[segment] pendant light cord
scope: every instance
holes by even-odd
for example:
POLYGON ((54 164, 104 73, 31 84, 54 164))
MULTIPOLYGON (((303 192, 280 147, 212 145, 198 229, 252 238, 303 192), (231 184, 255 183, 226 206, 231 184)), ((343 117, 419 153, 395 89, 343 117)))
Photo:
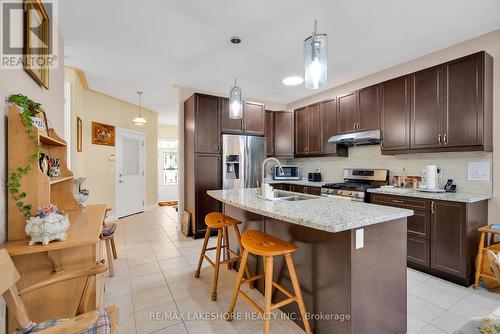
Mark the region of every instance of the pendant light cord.
POLYGON ((143 92, 141 91, 136 92, 138 93, 139 97, 139 117, 142 117, 142 99, 141 99, 143 92))

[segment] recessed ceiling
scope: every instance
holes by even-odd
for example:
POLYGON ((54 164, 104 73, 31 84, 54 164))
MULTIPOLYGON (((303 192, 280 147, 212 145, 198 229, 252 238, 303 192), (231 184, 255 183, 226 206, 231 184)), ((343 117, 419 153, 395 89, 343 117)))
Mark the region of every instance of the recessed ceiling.
POLYGON ((318 32, 327 33, 329 38, 329 87, 336 86, 500 28, 500 0, 422 0, 418 1, 370 0, 314 1, 298 0, 250 1, 220 0, 216 1, 196 0, 169 1, 161 0, 136 1, 124 0, 86 0, 84 6, 80 0, 60 0, 61 28, 65 44, 65 64, 83 69, 92 89, 135 103, 137 90, 144 90, 143 100, 144 106, 160 112, 160 123, 173 124, 177 122, 177 94, 172 88, 173 84, 226 94, 237 76, 245 96, 285 104, 316 93, 300 86, 284 86, 281 81, 286 76, 303 73, 303 41, 312 31, 314 18, 318 18, 318 32), (234 45, 228 40, 234 35, 242 37, 242 44, 234 45))

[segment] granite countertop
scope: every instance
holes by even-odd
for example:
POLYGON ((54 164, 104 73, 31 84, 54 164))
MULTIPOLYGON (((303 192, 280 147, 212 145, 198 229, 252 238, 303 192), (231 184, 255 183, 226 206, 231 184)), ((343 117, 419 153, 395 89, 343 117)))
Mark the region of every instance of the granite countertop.
POLYGON ((332 182, 313 182, 305 180, 269 180, 268 183, 271 184, 293 184, 305 186, 316 187, 321 187, 324 185, 328 183, 334 183, 332 182))
POLYGON ((269 201, 257 197, 257 188, 250 189, 208 190, 208 195, 226 204, 264 216, 320 230, 334 233, 372 225, 413 215, 413 210, 402 209, 334 198, 315 196, 308 196, 312 199, 297 201, 269 201))
POLYGON ((368 192, 377 194, 381 194, 401 196, 430 199, 456 202, 471 203, 492 199, 494 197, 490 194, 485 194, 463 193, 459 192, 455 193, 438 193, 424 192, 411 189, 389 188, 378 188, 374 189, 369 189, 368 192))

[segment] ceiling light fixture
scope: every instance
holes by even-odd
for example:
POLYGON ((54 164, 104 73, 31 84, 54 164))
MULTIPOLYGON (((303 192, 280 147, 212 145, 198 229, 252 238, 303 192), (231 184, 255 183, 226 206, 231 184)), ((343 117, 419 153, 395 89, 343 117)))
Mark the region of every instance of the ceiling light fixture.
POLYGON ((305 88, 312 89, 318 89, 324 87, 327 82, 327 34, 317 33, 317 20, 314 20, 314 30, 311 36, 304 40, 304 54, 305 88))
POLYGON ((234 86, 231 86, 229 96, 230 100, 229 101, 229 117, 232 119, 240 119, 242 118, 243 110, 243 105, 242 92, 240 86, 237 85, 237 79, 235 79, 235 82, 234 86))
POLYGON ((303 83, 303 78, 299 76, 291 76, 283 79, 282 82, 283 84, 289 86, 293 86, 298 85, 303 83))
POLYGON ((141 97, 143 93, 142 91, 138 91, 137 93, 139 96, 139 115, 133 121, 134 124, 139 126, 143 126, 147 124, 147 121, 142 116, 142 104, 141 97))

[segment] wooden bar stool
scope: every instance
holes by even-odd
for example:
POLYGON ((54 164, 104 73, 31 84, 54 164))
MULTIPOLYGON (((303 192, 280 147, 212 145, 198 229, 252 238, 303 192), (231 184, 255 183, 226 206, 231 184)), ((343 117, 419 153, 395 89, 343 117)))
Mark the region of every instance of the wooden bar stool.
MULTIPOLYGON (((105 242, 106 250, 107 254, 108 268, 110 277, 114 277, 114 272, 113 259, 117 259, 117 255, 116 248, 114 240, 114 233, 116 229, 117 225, 116 223, 106 223, 104 219, 99 238, 105 242)), ((105 218, 106 220, 108 213, 112 210, 108 207, 105 212, 105 218)))
POLYGON ((490 290, 497 287, 500 285, 491 267, 489 258, 484 256, 485 251, 492 251, 496 253, 500 252, 500 243, 495 243, 494 236, 496 235, 500 235, 500 230, 492 229, 489 225, 485 225, 477 230, 481 233, 480 238, 477 255, 476 262, 476 268, 474 285, 474 289, 478 289, 479 283, 481 279, 490 290), (489 243, 487 240, 488 234, 490 234, 489 243))
MULTIPOLYGON (((205 216, 205 221, 207 228, 197 268, 194 277, 199 278, 203 260, 206 259, 215 269, 213 281, 213 287, 211 299, 216 302, 217 298, 217 291, 219 268, 221 264, 227 264, 228 269, 231 270, 231 264, 241 259, 240 254, 230 249, 229 244, 229 240, 228 227, 233 227, 235 232, 237 241, 241 252, 243 248, 239 229, 237 225, 241 223, 240 221, 218 212, 211 212, 205 216), (207 248, 210 235, 212 229, 217 229, 217 243, 216 247, 207 248), (216 249, 216 255, 215 264, 206 254, 206 250, 213 250, 216 249), (226 259, 224 261, 220 261, 221 252, 224 247, 226 259), (231 252, 235 257, 231 258, 231 252), (224 239, 224 243, 223 245, 222 239, 224 239)), ((249 277, 248 269, 245 263, 244 267, 239 266, 240 270, 244 268, 247 276, 249 277)))
POLYGON ((270 330, 270 314, 271 310, 284 306, 292 302, 297 302, 303 322, 306 333, 311 334, 310 326, 306 316, 306 311, 291 254, 297 249, 297 246, 262 232, 253 230, 248 230, 242 233, 241 241, 244 250, 241 262, 228 313, 227 321, 231 321, 238 294, 241 294, 257 311, 263 315, 264 323, 264 334, 268 334, 270 330), (273 266, 274 256, 284 255, 290 276, 295 295, 294 295, 279 284, 273 281, 273 266), (252 282, 261 278, 265 278, 264 308, 261 307, 240 289, 241 284, 252 282), (243 280, 243 272, 242 268, 246 268, 249 253, 259 256, 263 256, 265 264, 264 269, 264 275, 260 274, 243 280), (271 304, 273 286, 285 294, 288 298, 273 305, 271 304))

